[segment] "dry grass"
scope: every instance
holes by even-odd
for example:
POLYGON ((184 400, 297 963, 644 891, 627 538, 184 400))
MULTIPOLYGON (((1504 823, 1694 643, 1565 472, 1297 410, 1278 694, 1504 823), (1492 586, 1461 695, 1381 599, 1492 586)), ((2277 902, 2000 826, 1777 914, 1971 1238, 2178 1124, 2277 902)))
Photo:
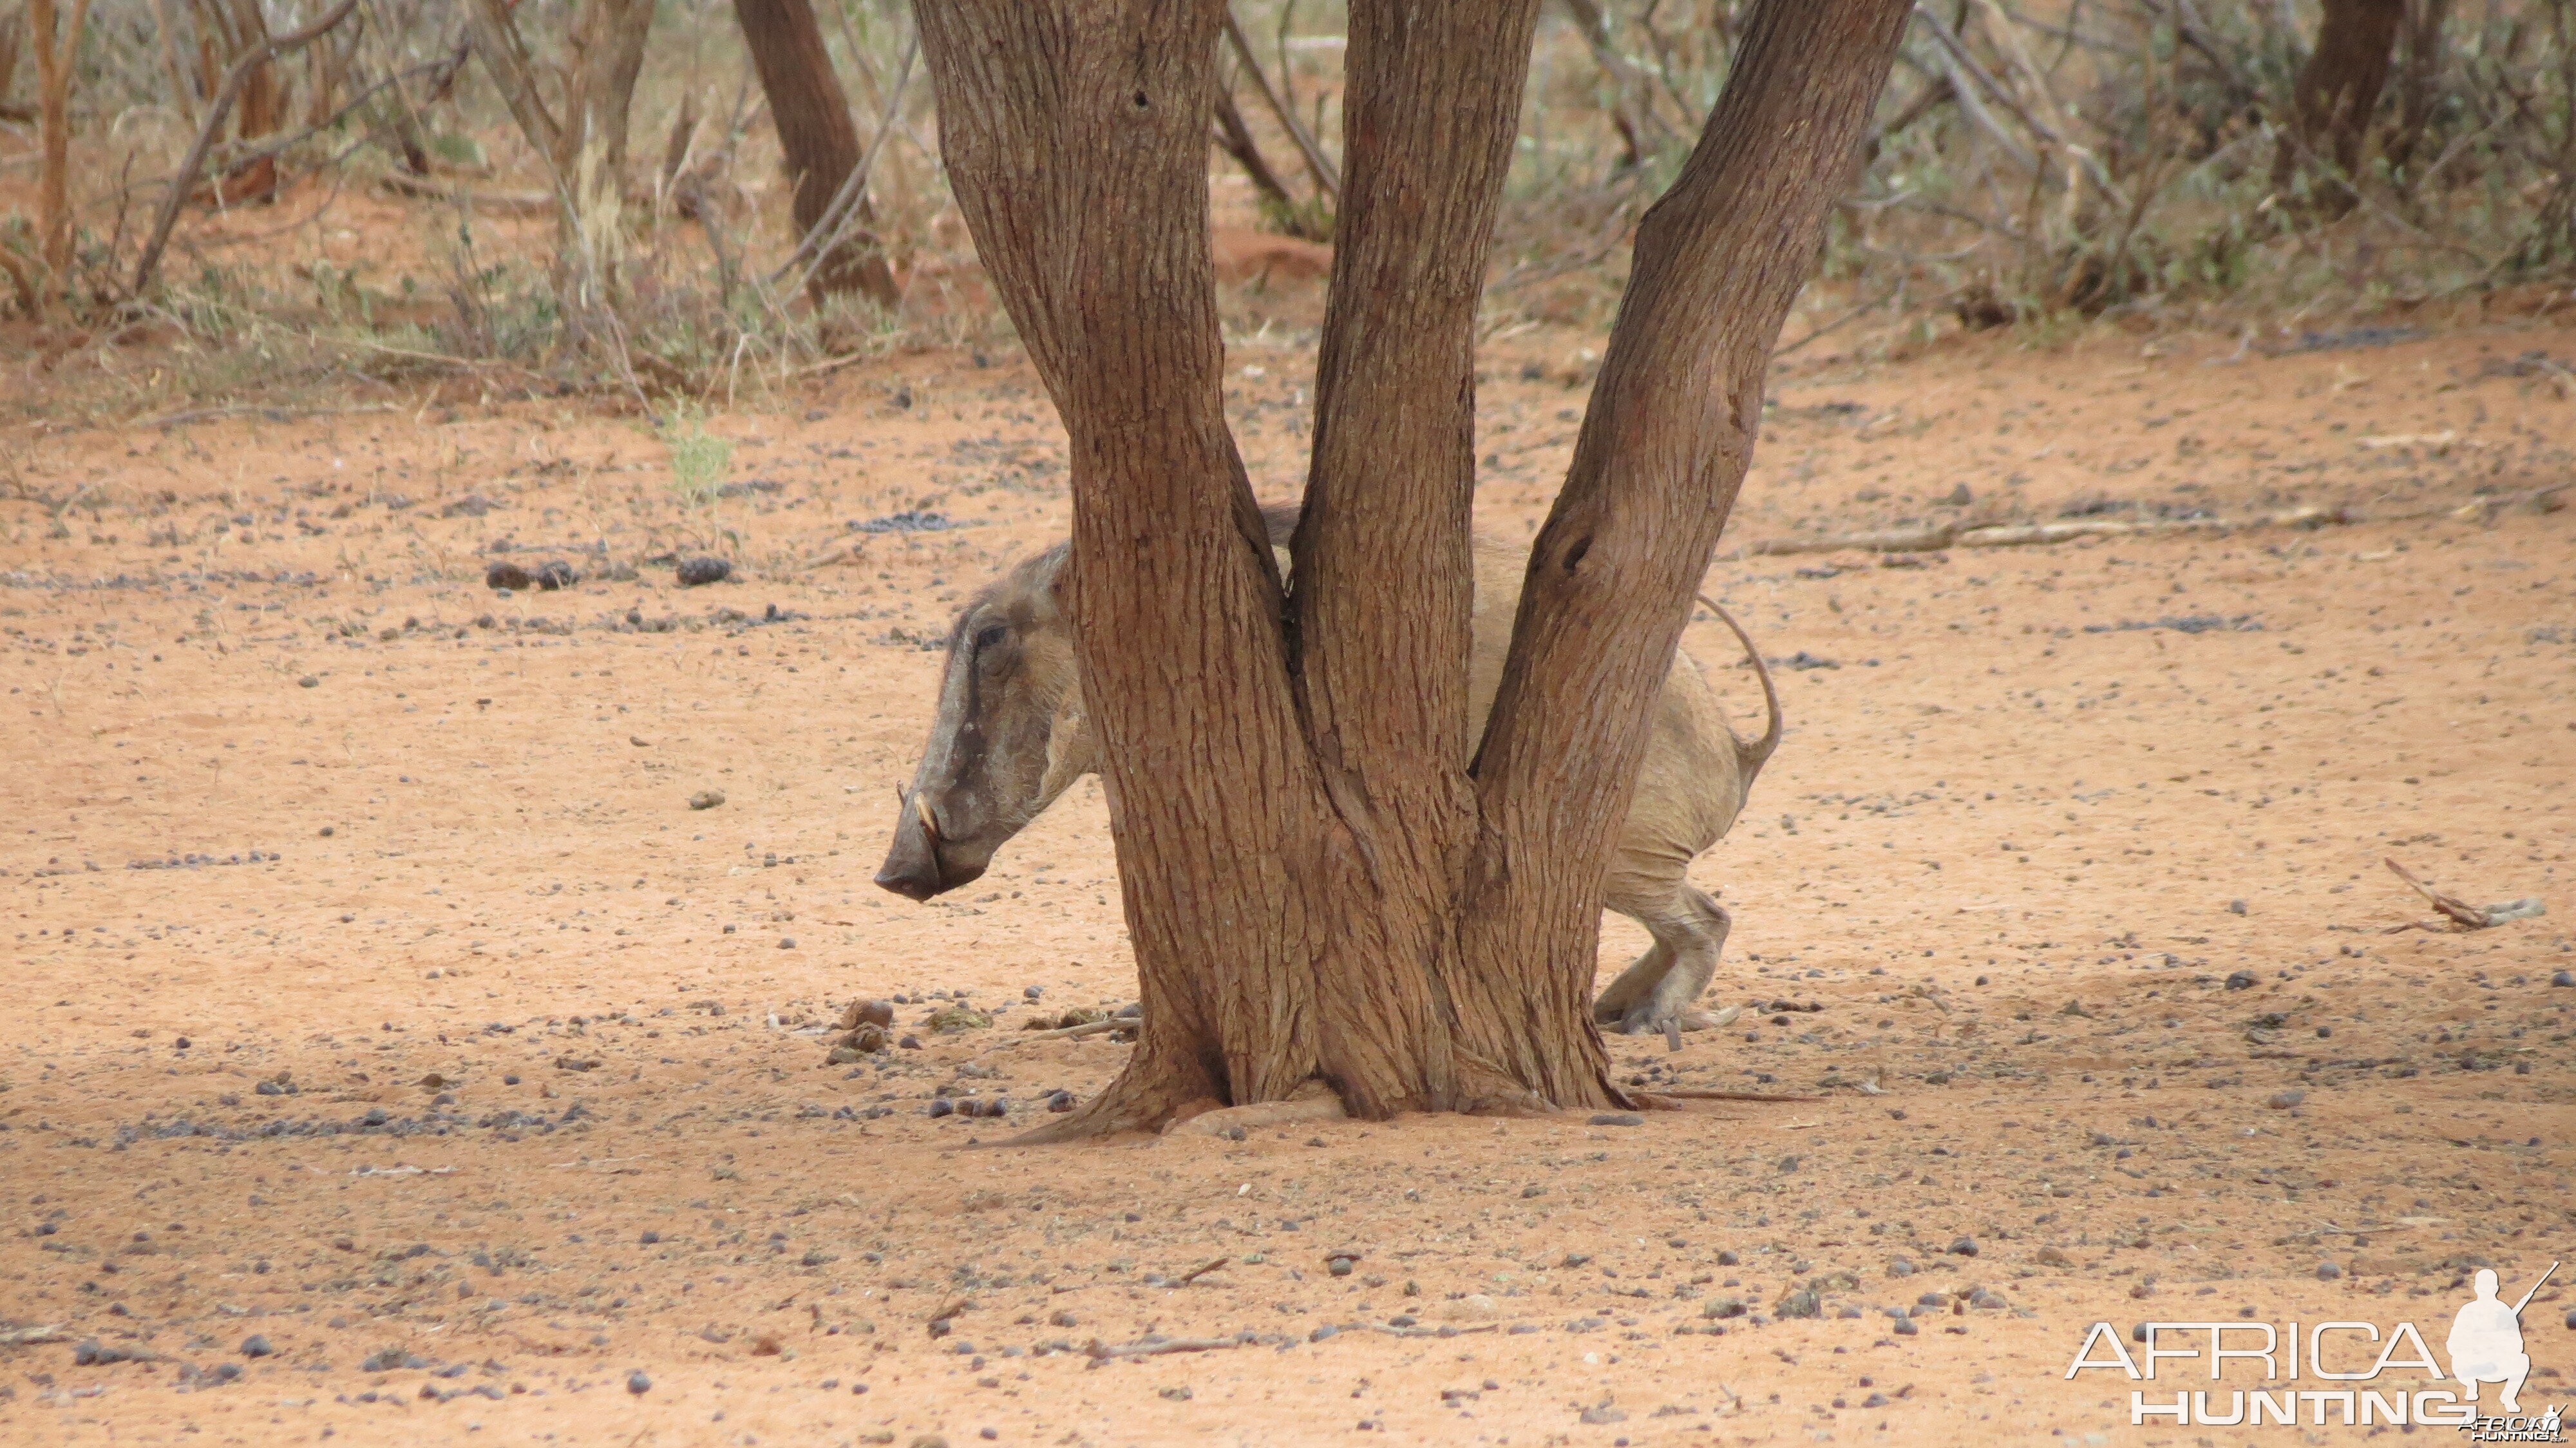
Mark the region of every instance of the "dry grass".
MULTIPOLYGON (((199 98, 181 94, 146 0, 113 0, 95 9, 76 109, 77 261, 45 284, 48 326, 28 329, 22 411, 145 417, 215 400, 335 392, 484 397, 572 389, 660 410, 665 396, 720 403, 858 355, 1010 344, 944 184, 928 85, 905 67, 911 21, 895 0, 826 0, 821 19, 869 149, 879 238, 906 290, 898 309, 802 295, 775 144, 727 5, 665 7, 634 107, 637 167, 616 225, 621 287, 607 328, 569 328, 554 285, 544 171, 476 64, 454 65, 464 28, 455 0, 387 0, 364 28, 286 69, 285 130, 218 151, 212 174, 273 149, 288 179, 276 203, 189 215, 161 277, 141 296, 124 291, 143 226, 193 132, 199 98), (66 362, 115 386, 44 386, 66 362)), ((2284 134, 2291 82, 2313 15, 2140 0, 1955 0, 1919 14, 1810 293, 1783 343, 1881 355, 1957 329, 2012 325, 2043 346, 2101 318, 2237 328, 2256 317, 2297 330, 2565 275, 2576 174, 2576 78, 2565 6, 2458 6, 2437 52, 2399 55, 2362 175, 2340 177, 2284 134)), ((1546 324, 1599 330, 1614 311, 1634 222, 1677 169, 1724 77, 1741 2, 1578 4, 1545 11, 1489 302, 1490 335, 1546 324)), ((1247 47, 1227 65, 1247 126, 1280 184, 1266 195, 1212 150, 1220 222, 1329 235, 1332 196, 1261 92, 1271 87, 1330 166, 1339 154, 1340 16, 1333 6, 1268 0, 1239 5, 1247 47)), ((32 255, 30 137, 0 140, 0 249, 32 255)), ((1312 304, 1256 285, 1228 298, 1228 324, 1247 333, 1312 327, 1312 304)), ((529 0, 527 34, 552 38, 564 0, 529 0)))

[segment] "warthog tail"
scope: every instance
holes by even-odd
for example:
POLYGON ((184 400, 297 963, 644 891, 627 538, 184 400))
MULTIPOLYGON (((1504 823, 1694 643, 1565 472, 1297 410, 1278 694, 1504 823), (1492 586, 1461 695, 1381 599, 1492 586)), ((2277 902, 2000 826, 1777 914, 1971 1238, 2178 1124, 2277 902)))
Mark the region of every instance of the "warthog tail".
POLYGON ((1762 767, 1778 746, 1783 736, 1783 715, 1774 679, 1760 650, 1740 623, 1723 607, 1703 594, 1696 597, 1705 606, 1734 633, 1756 673, 1764 692, 1768 717, 1766 731, 1757 741, 1738 744, 1743 774, 1743 786, 1748 790, 1762 767))

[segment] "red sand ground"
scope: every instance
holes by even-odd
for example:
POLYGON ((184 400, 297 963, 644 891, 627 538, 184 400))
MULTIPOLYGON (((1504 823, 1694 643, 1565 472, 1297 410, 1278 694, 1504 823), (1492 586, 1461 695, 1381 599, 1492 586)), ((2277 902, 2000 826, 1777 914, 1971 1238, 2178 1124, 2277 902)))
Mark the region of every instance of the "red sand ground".
MULTIPOLYGON (((13 807, 0 862, 14 1009, 0 1031, 0 1330, 58 1324, 56 1340, 0 1347, 0 1438, 13 1442, 1142 1443, 1895 1443, 2340 1441, 2362 1428, 2130 1429, 2124 1379, 2062 1375, 2092 1321, 2413 1319, 2436 1346, 2481 1261, 2520 1287, 2575 1247, 2570 875, 2576 747, 2576 511, 2500 501, 2576 475, 2575 328, 2526 321, 2281 355, 2196 336, 2023 350, 1989 337, 1871 369, 1828 358, 1785 369, 1733 541, 1924 520, 2341 505, 2393 521, 1919 556, 1728 557, 1709 580, 1782 662, 1791 731, 1735 834, 1699 866, 1738 920, 1714 1000, 1754 1005, 1732 1031, 1612 1044, 1624 1074, 1812 1094, 1814 1101, 1651 1116, 1640 1126, 1422 1118, 1207 1139, 979 1151, 1004 1125, 923 1114, 934 1088, 1005 1095, 1022 1121, 1043 1089, 1096 1090, 1126 1049, 1102 1039, 1004 1047, 1029 1015, 1133 995, 1098 790, 1083 786, 950 904, 911 905, 868 884, 928 713, 937 636, 963 593, 1066 525, 1060 435, 1023 363, 938 354, 854 367, 727 417, 738 496, 686 506, 649 431, 577 404, 437 405, 12 436, 0 526, 0 749, 13 807), (668 569, 501 599, 481 586, 495 541, 599 575, 676 548, 730 552, 739 581, 679 591, 668 569), (2475 933, 2383 931, 2429 914, 2379 863, 2389 855, 2475 902, 2539 894, 2553 913, 2475 933), (848 1000, 901 993, 923 1049, 827 1068, 825 1027, 848 1000), (1085 1345, 1249 1332, 1255 1344, 1094 1367, 1085 1345), (940 1037, 915 1024, 945 991, 998 1011, 996 1027, 940 1037), (977 526, 899 535, 846 525, 915 506, 977 526), (1772 1320, 1801 1285, 1826 1315, 1772 1320), (134 1361, 78 1365, 84 1341, 134 1361)), ((1560 473, 1583 399, 1581 341, 1539 334, 1499 346, 1485 395, 1483 526, 1526 536, 1560 473)), ((1309 352, 1238 346, 1235 408, 1265 496, 1294 493, 1309 352)), ((2525 1314, 2536 1404, 2567 1399, 2566 1268, 2525 1314)), ((1723 631, 1700 626, 1687 646, 1731 663, 1723 631)), ((1605 969, 1643 943, 1612 921, 1605 969)))

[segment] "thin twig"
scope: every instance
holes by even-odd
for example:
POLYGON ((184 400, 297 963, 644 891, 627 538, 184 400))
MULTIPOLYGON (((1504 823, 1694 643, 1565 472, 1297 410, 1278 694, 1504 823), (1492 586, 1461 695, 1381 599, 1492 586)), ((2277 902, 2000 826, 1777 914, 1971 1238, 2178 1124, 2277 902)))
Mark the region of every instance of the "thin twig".
POLYGON ((1025 1032, 1003 1038, 987 1049, 998 1049, 1019 1044, 1050 1040, 1070 1039, 1113 1032, 1122 1028, 1132 1028, 1138 1023, 1132 1018, 1112 1018, 1062 1028, 1025 1032))
POLYGON ((355 10, 357 0, 343 0, 311 25, 282 37, 271 36, 257 48, 242 55, 227 74, 165 198, 152 235, 138 263, 130 292, 138 296, 146 291, 168 243, 171 230, 220 129, 251 74, 260 67, 294 53, 330 31, 355 10))
MULTIPOLYGON (((1324 155, 1315 139, 1296 116, 1292 97, 1285 97, 1275 88, 1253 52, 1250 44, 1229 4, 1223 12, 1223 22, 1229 41, 1274 115, 1282 124, 1300 151, 1317 185, 1338 204, 1339 178, 1337 170, 1324 155)), ((1283 72, 1282 83, 1289 79, 1283 72)))
POLYGON ((1825 1099, 1817 1096, 1749 1092, 1718 1088, 1670 1088, 1639 1093, 1639 1100, 1651 1101, 1659 1097, 1678 1100, 1710 1100, 1769 1103, 1810 1103, 1825 1099))
POLYGON ((810 284, 812 272, 819 269, 841 242, 849 217, 855 214, 876 160, 896 128, 920 46, 917 32, 907 44, 893 91, 868 149, 843 182, 824 211, 787 260, 766 280, 773 288, 803 261, 811 257, 795 291, 810 284))
POLYGON ((1097 1361, 1232 1349, 1248 1345, 1257 1340, 1257 1335, 1247 1331, 1232 1337, 1216 1338, 1150 1338, 1127 1344, 1109 1344, 1097 1339, 1092 1340, 1085 1349, 1088 1356, 1097 1361))

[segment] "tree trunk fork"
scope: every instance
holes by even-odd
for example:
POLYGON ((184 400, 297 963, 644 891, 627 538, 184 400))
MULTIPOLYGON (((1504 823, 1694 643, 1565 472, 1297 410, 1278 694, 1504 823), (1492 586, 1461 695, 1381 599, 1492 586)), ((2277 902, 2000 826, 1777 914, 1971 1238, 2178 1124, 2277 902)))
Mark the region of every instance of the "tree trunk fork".
POLYGON ((950 175, 977 248, 1069 432, 1074 518, 1069 593, 1083 693, 1092 710, 1144 1011, 1135 1054, 1105 1092, 1020 1142, 1154 1128, 1198 1112, 1314 1099, 1319 1081, 1351 1116, 1380 1119, 1406 1109, 1525 1113, 1640 1104, 1616 1084, 1590 1009, 1606 865, 1629 804, 1653 706, 1751 453, 1767 358, 1883 84, 1908 10, 1907 0, 1762 0, 1746 28, 1730 81, 1678 181, 1640 225, 1633 273, 1565 487, 1531 555, 1502 688, 1480 735, 1467 715, 1474 445, 1474 324, 1530 53, 1537 0, 1353 0, 1337 245, 1319 354, 1314 452, 1285 592, 1224 411, 1205 174, 1222 0, 925 0, 918 11, 950 175))

